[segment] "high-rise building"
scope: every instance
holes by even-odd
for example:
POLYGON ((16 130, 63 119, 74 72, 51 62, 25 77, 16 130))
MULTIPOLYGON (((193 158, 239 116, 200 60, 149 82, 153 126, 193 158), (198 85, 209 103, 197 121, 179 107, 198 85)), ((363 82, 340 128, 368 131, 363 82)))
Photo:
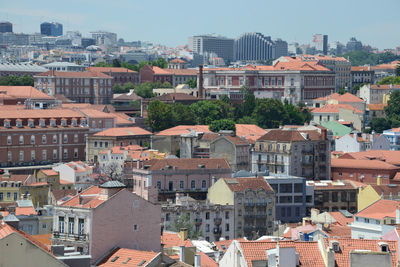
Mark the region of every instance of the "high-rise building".
POLYGON ((319 34, 315 34, 313 37, 313 43, 316 49, 317 50, 322 51, 324 55, 327 55, 328 51, 328 35, 319 34))
POLYGON ((232 39, 220 36, 206 35, 195 36, 189 37, 189 43, 188 41, 189 48, 195 53, 202 55, 213 53, 217 54, 217 56, 222 58, 226 61, 232 61, 234 57, 233 48, 234 50, 234 39, 232 39))
POLYGON ((269 36, 264 36, 262 33, 246 33, 242 34, 239 38, 235 40, 235 45, 234 49, 235 55, 235 60, 252 61, 266 61, 272 59, 274 56, 274 48, 275 44, 274 43, 269 36))
POLYGON ((278 58, 282 56, 288 56, 288 44, 287 42, 280 39, 275 39, 277 40, 274 40, 275 47, 274 48, 274 54, 273 58, 278 58))
POLYGON ((361 41, 359 41, 354 37, 350 38, 350 41, 347 42, 346 47, 347 52, 358 51, 362 50, 362 45, 361 41))
POLYGON ((115 33, 103 31, 97 31, 95 32, 91 32, 92 36, 96 43, 96 45, 100 45, 111 46, 117 44, 117 34, 115 33))
POLYGON ((11 22, 6 21, 2 21, 1 23, 0 21, 0 33, 11 32, 13 32, 12 26, 13 26, 11 22))
POLYGON ((41 33, 42 35, 51 36, 59 36, 63 35, 63 25, 59 23, 55 22, 50 23, 48 22, 43 22, 40 26, 41 33))

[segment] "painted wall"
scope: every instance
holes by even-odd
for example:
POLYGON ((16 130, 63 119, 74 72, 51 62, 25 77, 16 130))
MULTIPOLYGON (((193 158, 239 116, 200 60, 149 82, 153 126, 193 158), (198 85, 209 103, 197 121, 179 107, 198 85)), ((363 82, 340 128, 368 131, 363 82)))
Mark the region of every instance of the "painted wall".
POLYGON ((375 202, 381 198, 373 188, 371 185, 367 185, 367 186, 363 188, 359 188, 359 190, 357 198, 357 202, 358 212, 375 202))
POLYGON ((210 202, 216 204, 226 205, 226 204, 230 205, 234 205, 234 191, 233 193, 222 179, 219 179, 217 182, 208 189, 208 195, 207 197, 210 202))

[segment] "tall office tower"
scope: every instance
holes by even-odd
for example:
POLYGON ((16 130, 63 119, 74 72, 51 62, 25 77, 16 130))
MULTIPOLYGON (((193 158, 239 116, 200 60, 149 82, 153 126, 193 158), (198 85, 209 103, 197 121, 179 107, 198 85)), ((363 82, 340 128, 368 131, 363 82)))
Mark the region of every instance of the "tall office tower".
POLYGON ((315 34, 313 37, 313 43, 317 51, 322 51, 324 55, 327 55, 328 51, 328 35, 319 34, 315 34))
POLYGON ((274 49, 275 45, 270 36, 265 36, 260 33, 243 33, 239 38, 235 40, 235 60, 252 61, 266 61, 274 57, 274 49))
POLYGON ((102 45, 109 46, 117 44, 117 34, 115 33, 104 31, 94 31, 96 32, 91 32, 92 38, 96 41, 96 45, 102 45))
POLYGON ((346 47, 347 52, 358 51, 362 50, 362 45, 361 41, 359 41, 354 37, 350 38, 350 41, 347 42, 346 47))
POLYGON ((50 23, 48 22, 43 22, 40 26, 40 31, 42 35, 51 36, 62 36, 63 34, 63 25, 59 23, 55 22, 50 23))
POLYGON ((195 53, 202 55, 213 53, 217 54, 217 56, 222 58, 226 61, 232 61, 234 57, 233 51, 234 47, 234 39, 232 39, 220 36, 206 35, 195 36, 189 37, 188 47, 195 53))
POLYGON ((6 21, 2 21, 1 23, 0 21, 0 33, 13 32, 12 26, 13 26, 11 22, 6 21))
POLYGON ((287 42, 280 39, 275 39, 277 40, 274 40, 275 47, 274 48, 274 53, 273 58, 277 59, 278 58, 282 56, 288 56, 288 44, 287 42))

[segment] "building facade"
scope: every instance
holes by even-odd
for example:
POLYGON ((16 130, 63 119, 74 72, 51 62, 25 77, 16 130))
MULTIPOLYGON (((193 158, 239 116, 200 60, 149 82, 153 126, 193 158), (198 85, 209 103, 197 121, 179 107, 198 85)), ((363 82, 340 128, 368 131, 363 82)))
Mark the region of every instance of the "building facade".
POLYGON ((275 45, 270 36, 264 36, 263 34, 254 32, 255 33, 245 33, 235 40, 234 47, 234 55, 235 60, 240 61, 267 61, 271 59, 275 58, 275 45))
POLYGON ((34 76, 35 82, 35 87, 49 95, 63 95, 69 99, 79 103, 104 104, 109 104, 112 98, 112 84, 113 78, 102 73, 96 72, 80 72, 48 71, 34 76))
POLYGON ((40 24, 40 33, 43 35, 56 37, 57 36, 62 36, 63 34, 63 25, 59 23, 55 22, 50 23, 48 22, 44 22, 40 24))
POLYGON ((228 62, 233 61, 234 57, 234 39, 232 39, 220 36, 202 35, 198 36, 193 36, 189 38, 189 49, 198 54, 203 55, 207 54, 214 53, 219 57, 221 57, 228 62))

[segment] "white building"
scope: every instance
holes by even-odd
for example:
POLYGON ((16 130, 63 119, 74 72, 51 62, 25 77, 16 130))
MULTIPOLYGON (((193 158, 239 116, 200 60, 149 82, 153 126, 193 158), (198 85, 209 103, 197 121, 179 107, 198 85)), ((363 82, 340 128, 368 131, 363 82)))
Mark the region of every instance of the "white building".
POLYGON ((89 166, 89 165, 81 161, 75 161, 77 162, 62 163, 52 168, 60 174, 60 179, 74 184, 75 185, 75 189, 86 188, 93 182, 91 176, 93 172, 93 166, 89 166))

